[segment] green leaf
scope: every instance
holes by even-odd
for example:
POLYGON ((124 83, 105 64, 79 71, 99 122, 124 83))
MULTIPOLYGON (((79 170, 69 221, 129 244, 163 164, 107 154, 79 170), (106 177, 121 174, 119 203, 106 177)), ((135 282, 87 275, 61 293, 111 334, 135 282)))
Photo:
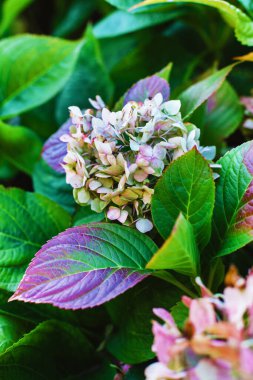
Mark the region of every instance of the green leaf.
POLYGON ((214 95, 209 98, 204 116, 204 120, 203 125, 201 128, 201 143, 204 145, 212 145, 221 146, 225 138, 229 137, 241 124, 243 118, 244 112, 239 97, 233 88, 228 82, 224 82, 220 88, 214 95))
POLYGON ((146 266, 146 268, 151 269, 170 269, 185 275, 194 277, 198 274, 199 270, 199 254, 195 239, 193 230, 192 226, 189 221, 186 220, 181 212, 178 217, 171 233, 168 238, 162 246, 154 255, 151 259, 146 266))
POLYGON ((163 13, 165 12, 160 12, 140 14, 133 14, 120 10, 118 10, 110 14, 105 18, 100 21, 94 28, 94 33, 97 38, 110 38, 133 32, 139 30, 164 23, 168 21, 172 20, 181 16, 185 13, 183 9, 179 10, 171 10, 171 12, 163 13))
POLYGON ((84 335, 76 328, 66 323, 58 321, 46 321, 37 326, 36 328, 15 343, 0 355, 0 378, 3 380, 45 380, 66 379, 68 376, 80 373, 94 362, 94 349, 84 335))
POLYGON ((200 4, 212 7, 217 9, 221 14, 229 25, 235 29, 235 34, 237 39, 244 45, 253 46, 253 21, 244 13, 233 5, 226 1, 222 0, 145 0, 136 5, 131 9, 136 9, 147 6, 151 5, 168 3, 170 4, 177 3, 196 4, 200 4))
POLYGON ((2 36, 6 30, 10 27, 12 23, 19 14, 28 6, 34 1, 32 0, 17 0, 19 1, 13 0, 6 0, 3 2, 0 21, 0 36, 2 36))
POLYGON ((34 255, 48 239, 65 229, 70 225, 70 216, 59 206, 50 200, 40 195, 23 191, 19 189, 6 189, 0 186, 0 202, 1 206, 0 213, 0 235, 1 239, 0 246, 0 288, 11 291, 15 290, 18 284, 21 279, 28 264, 34 255))
POLYGON ((253 192, 253 141, 250 141, 230 151, 223 157, 218 162, 222 167, 216 191, 216 197, 213 220, 212 244, 214 249, 214 254, 218 256, 226 255, 235 251, 252 241, 253 237, 252 231, 253 227, 253 210, 252 206, 253 192))
POLYGON ((73 197, 73 190, 71 186, 66 183, 66 175, 63 173, 59 173, 54 170, 50 167, 47 164, 44 160, 40 160, 36 165, 32 176, 33 184, 34 188, 37 193, 41 194, 57 203, 62 207, 68 212, 72 214, 75 210, 76 204, 73 197))
POLYGON ((1 53, 0 60, 1 71, 0 84, 0 117, 4 118, 8 118, 38 106, 51 98, 64 86, 72 71, 78 55, 82 42, 71 42, 50 37, 30 35, 22 35, 5 39, 0 42, 0 49, 1 53))
POLYGON ((3 314, 1 310, 0 311, 0 356, 9 347, 19 339, 28 331, 30 326, 31 328, 31 324, 28 323, 23 321, 18 320, 17 318, 6 315, 3 314))
POLYGON ((218 90, 234 66, 234 64, 222 69, 186 89, 179 97, 182 103, 181 112, 185 120, 187 118, 202 104, 216 91, 218 90))
POLYGON ((105 214, 104 212, 98 213, 91 210, 90 206, 83 206, 85 207, 80 207, 73 217, 73 226, 78 226, 90 223, 96 222, 100 222, 104 220, 105 218, 105 214))
POLYGON ((214 203, 214 183, 211 170, 207 162, 194 147, 193 149, 171 163, 156 186, 152 201, 152 213, 154 224, 165 240, 170 234, 176 220, 181 211, 186 220, 191 223, 197 243, 202 249, 208 242, 210 237, 211 227, 211 221, 214 203))
POLYGON ((42 145, 41 141, 35 133, 27 128, 19 126, 12 126, 5 123, 0 120, 0 147, 1 155, 9 162, 14 166, 20 170, 30 174, 32 173, 34 166, 36 162, 39 158, 41 153, 42 145))
POLYGON ((100 49, 97 41, 93 34, 91 27, 88 27, 85 36, 85 41, 80 53, 75 69, 58 98, 56 115, 59 123, 63 123, 69 116, 68 107, 71 105, 79 106, 81 109, 90 107, 89 98, 95 98, 96 95, 100 95, 106 103, 111 99, 113 91, 113 85, 101 57, 100 49))
POLYGON ((140 363, 151 359, 155 356, 151 349, 153 338, 151 321, 154 317, 152 310, 155 307, 163 307, 167 309, 180 300, 182 294, 176 288, 165 282, 154 278, 150 278, 124 294, 118 297, 113 301, 106 305, 115 327, 112 334, 109 338, 107 345, 107 349, 119 360, 125 363, 132 364, 140 363))

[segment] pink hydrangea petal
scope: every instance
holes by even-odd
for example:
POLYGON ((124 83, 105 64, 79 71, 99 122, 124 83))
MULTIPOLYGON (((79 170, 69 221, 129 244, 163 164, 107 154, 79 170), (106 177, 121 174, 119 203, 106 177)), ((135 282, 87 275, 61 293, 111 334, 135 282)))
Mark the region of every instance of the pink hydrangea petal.
POLYGON ((195 299, 191 301, 190 308, 189 320, 191 321, 195 328, 196 333, 197 333, 201 334, 206 328, 212 325, 216 322, 216 317, 213 305, 211 304, 207 298, 203 298, 205 299, 195 299))
POLYGON ((107 217, 111 220, 116 220, 120 218, 120 209, 115 207, 110 207, 107 213, 107 217))

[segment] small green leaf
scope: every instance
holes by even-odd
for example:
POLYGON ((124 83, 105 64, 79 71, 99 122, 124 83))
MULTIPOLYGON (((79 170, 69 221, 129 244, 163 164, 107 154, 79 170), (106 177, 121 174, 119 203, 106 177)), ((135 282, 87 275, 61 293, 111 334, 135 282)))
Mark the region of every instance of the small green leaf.
POLYGON ((175 321, 177 326, 181 329, 183 329, 186 321, 189 315, 189 310, 181 301, 179 302, 171 308, 171 313, 175 321))
POLYGON ((201 248, 207 244, 210 238, 211 226, 211 221, 214 203, 214 183, 211 170, 206 160, 202 157, 198 151, 194 148, 171 163, 155 187, 155 192, 152 201, 152 212, 153 220, 158 230, 165 240, 169 236, 176 220, 181 211, 184 216, 192 225, 195 237, 198 244, 201 248))
POLYGON ((4 39, 0 43, 0 49, 1 53, 0 60, 1 71, 0 82, 0 117, 5 118, 11 117, 40 105, 51 98, 63 87, 70 75, 74 67, 81 46, 83 42, 72 42, 50 37, 30 35, 22 35, 4 39))
POLYGON ((25 172, 31 174, 35 165, 39 158, 41 153, 42 145, 41 141, 35 133, 27 128, 19 126, 12 126, 5 123, 0 120, 0 147, 1 155, 9 162, 14 166, 20 170, 25 172))
POLYGON ((13 188, 5 189, 2 185, 0 188, 0 254, 0 288, 11 291, 15 290, 24 273, 27 265, 34 255, 48 239, 65 229, 70 225, 70 216, 59 206, 50 200, 40 195, 13 188))
POLYGON ((181 112, 185 120, 187 118, 202 104, 216 91, 218 90, 234 66, 234 64, 222 69, 186 89, 179 97, 182 103, 181 112))
POLYGON ((177 3, 196 4, 200 4, 212 7, 217 9, 221 14, 229 25, 235 29, 235 34, 238 40, 244 45, 253 46, 253 21, 244 13, 233 5, 226 1, 222 0, 145 0, 133 6, 132 9, 136 9, 147 6, 151 5, 168 3, 171 4, 177 3))
POLYGON ((172 230, 171 234, 160 249, 153 256, 146 266, 146 268, 151 269, 170 269, 185 275, 194 277, 198 274, 199 270, 199 254, 194 235, 192 225, 185 218, 182 213, 180 213, 172 230))
POLYGON ((214 249, 214 254, 218 256, 226 255, 235 251, 252 241, 253 241, 253 209, 252 205, 253 193, 253 141, 250 141, 230 151, 218 161, 222 168, 216 191, 216 197, 213 220, 212 244, 214 249))

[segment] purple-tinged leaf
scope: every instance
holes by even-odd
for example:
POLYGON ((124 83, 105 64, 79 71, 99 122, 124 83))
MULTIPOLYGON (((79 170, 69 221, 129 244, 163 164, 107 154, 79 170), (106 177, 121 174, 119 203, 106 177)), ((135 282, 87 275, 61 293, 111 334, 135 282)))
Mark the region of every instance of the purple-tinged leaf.
POLYGON ((153 98, 157 93, 161 93, 163 97, 164 102, 165 101, 169 98, 170 92, 170 88, 166 80, 156 75, 155 75, 148 77, 139 81, 130 88, 125 95, 124 102, 124 106, 127 102, 131 101, 142 102, 146 99, 149 98, 153 98))
POLYGON ((250 141, 230 151, 218 161, 222 168, 216 191, 216 199, 214 211, 214 215, 212 243, 218 256, 222 256, 233 252, 253 241, 253 141, 250 141))
POLYGON ((151 239, 135 230, 115 224, 98 223, 85 226, 71 228, 55 237, 42 247, 30 264, 16 292, 10 300, 21 300, 26 302, 47 303, 66 309, 82 309, 97 306, 117 296, 135 285, 149 275, 150 271, 144 270, 145 266, 157 248, 151 239))
POLYGON ((64 169, 62 168, 61 164, 63 161, 63 159, 67 152, 67 147, 66 143, 62 142, 59 138, 64 134, 69 132, 69 129, 72 124, 71 119, 69 119, 51 136, 50 136, 48 140, 44 144, 42 156, 43 158, 51 168, 60 173, 64 173, 64 169))

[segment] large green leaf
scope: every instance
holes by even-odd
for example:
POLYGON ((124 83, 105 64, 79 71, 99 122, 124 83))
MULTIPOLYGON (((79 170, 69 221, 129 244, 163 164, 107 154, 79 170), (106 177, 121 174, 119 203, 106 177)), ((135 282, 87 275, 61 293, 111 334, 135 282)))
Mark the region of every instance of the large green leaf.
POLYGON ((226 1, 222 0, 146 0, 139 3, 131 9, 134 9, 151 5, 168 3, 170 4, 177 3, 196 4, 200 4, 209 6, 217 9, 222 15, 229 25, 235 29, 235 34, 237 38, 241 43, 249 46, 253 46, 253 21, 244 13, 233 5, 226 1))
POLYGON ((120 35, 130 33, 139 30, 166 22, 182 16, 186 12, 182 9, 180 10, 170 10, 172 11, 167 13, 161 12, 138 14, 133 14, 119 10, 114 12, 110 14, 105 18, 100 21, 94 28, 94 33, 97 38, 108 38, 115 37, 120 35))
POLYGON ((42 143, 35 133, 27 128, 19 126, 12 126, 5 123, 0 120, 0 147, 1 155, 8 161, 17 168, 29 174, 31 174, 33 170, 34 166, 39 159, 42 147, 42 143))
POLYGON ((85 370, 94 363, 95 354, 93 347, 79 329, 66 323, 58 321, 47 321, 42 323, 29 333, 9 347, 5 352, 0 355, 0 376, 1 380, 46 380, 66 379, 85 370))
POLYGON ((155 307, 163 307, 168 309, 180 300, 182 294, 176 288, 165 282, 154 278, 150 278, 108 304, 106 304, 115 327, 108 341, 107 348, 117 359, 125 363, 134 364, 146 361, 155 356, 151 349, 153 340, 151 320, 154 316, 152 310, 155 307))
POLYGON ((90 107, 89 98, 95 98, 96 95, 100 95, 106 103, 110 100, 113 92, 113 86, 108 73, 102 60, 98 42, 94 36, 91 27, 88 27, 85 37, 85 42, 81 49, 79 57, 74 71, 65 86, 58 99, 56 115, 59 123, 63 123, 69 117, 68 107, 72 105, 79 106, 81 109, 90 107))
POLYGON ((17 0, 19 1, 13 0, 5 0, 3 2, 0 20, 0 36, 3 35, 6 30, 10 27, 12 23, 19 14, 28 6, 34 1, 32 0, 17 0))
POLYGON ((230 151, 218 161, 222 168, 216 191, 216 198, 214 211, 213 224, 212 244, 214 248, 214 254, 221 256, 231 253, 237 250, 253 240, 253 209, 252 205, 253 193, 253 142, 250 141, 230 151))
POLYGON ((27 265, 34 255, 47 240, 69 226, 70 222, 70 216, 59 206, 50 200, 40 195, 23 191, 19 189, 6 189, 1 186, 0 189, 0 250, 1 254, 0 259, 0 288, 12 291, 16 289, 16 287, 23 275, 27 265))
POLYGON ((182 213, 180 213, 177 219, 170 236, 168 238, 163 245, 155 254, 148 263, 146 267, 149 269, 170 269, 185 275, 191 276, 195 277, 198 273, 199 269, 199 254, 194 235, 192 226, 189 221, 186 220, 182 213))
POLYGON ((186 89, 179 97, 181 101, 182 105, 181 110, 183 118, 187 118, 216 91, 220 88, 227 76, 235 65, 230 65, 220 70, 186 89))
POLYGON ((0 117, 5 118, 13 116, 33 108, 45 102, 55 95, 64 85, 69 77, 72 71, 78 55, 82 42, 72 42, 50 37, 30 35, 22 35, 5 39, 0 42, 0 65, 1 69, 0 84, 0 117))
POLYGON ((160 234, 166 239, 170 234, 180 211, 191 224, 198 244, 201 247, 205 246, 209 241, 211 229, 211 221, 214 203, 214 183, 211 170, 208 164, 195 148, 190 151, 171 163, 166 171, 155 187, 155 192, 152 201, 152 212, 153 220, 160 234))
POLYGON ((57 203, 70 213, 74 212, 76 205, 73 196, 73 190, 71 186, 66 183, 66 177, 65 173, 59 173, 54 170, 50 167, 47 164, 44 160, 40 160, 36 165, 32 177, 34 189, 36 192, 43 195, 57 203))

